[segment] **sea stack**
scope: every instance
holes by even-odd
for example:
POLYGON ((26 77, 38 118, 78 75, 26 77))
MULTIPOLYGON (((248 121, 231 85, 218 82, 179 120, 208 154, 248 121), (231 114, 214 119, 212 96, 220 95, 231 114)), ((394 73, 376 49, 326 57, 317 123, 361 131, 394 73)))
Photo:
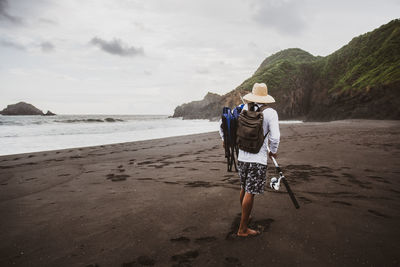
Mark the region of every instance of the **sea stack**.
POLYGON ((44 116, 52 116, 56 115, 56 114, 52 112, 49 110, 48 109, 47 113, 44 114, 44 116))
POLYGON ((7 106, 7 107, 0 112, 0 114, 5 115, 44 115, 44 113, 39 109, 35 107, 31 104, 24 102, 17 102, 19 103, 8 105, 7 106))

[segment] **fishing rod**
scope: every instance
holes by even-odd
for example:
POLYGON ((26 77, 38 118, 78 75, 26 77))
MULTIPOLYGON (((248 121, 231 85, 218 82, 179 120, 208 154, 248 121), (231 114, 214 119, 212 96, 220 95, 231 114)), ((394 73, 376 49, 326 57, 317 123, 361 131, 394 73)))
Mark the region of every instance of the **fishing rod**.
POLYGON ((240 93, 239 95, 241 100, 244 105, 246 104, 246 103, 240 93))
POLYGON ((283 182, 292 201, 296 209, 299 209, 300 207, 295 197, 293 192, 290 187, 284 175, 275 158, 276 157, 271 156, 271 158, 275 166, 276 170, 279 175, 279 178, 273 177, 271 179, 270 185, 271 189, 273 189, 277 191, 280 189, 280 184, 281 180, 283 182))

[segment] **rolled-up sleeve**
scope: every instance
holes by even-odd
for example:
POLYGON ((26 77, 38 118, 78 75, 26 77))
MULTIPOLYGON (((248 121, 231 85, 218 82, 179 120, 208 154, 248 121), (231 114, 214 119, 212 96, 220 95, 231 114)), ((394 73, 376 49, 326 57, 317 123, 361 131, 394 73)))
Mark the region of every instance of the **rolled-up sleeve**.
POLYGON ((272 153, 277 153, 278 148, 280 140, 280 135, 279 122, 278 115, 276 111, 274 111, 269 118, 268 122, 269 124, 269 133, 268 137, 269 143, 269 148, 272 153))
POLYGON ((220 125, 219 129, 219 133, 222 140, 224 140, 223 128, 222 127, 222 119, 220 119, 219 122, 219 127, 220 125))

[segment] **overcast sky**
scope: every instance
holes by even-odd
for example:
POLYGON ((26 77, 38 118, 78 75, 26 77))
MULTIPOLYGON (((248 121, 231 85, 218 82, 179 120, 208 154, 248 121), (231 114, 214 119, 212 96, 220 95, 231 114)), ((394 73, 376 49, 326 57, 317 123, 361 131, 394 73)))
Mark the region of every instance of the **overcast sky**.
POLYGON ((398 17, 400 13, 400 0, 373 1, 267 0, 86 0, 0 0, 0 108, 19 101, 26 101, 45 111, 49 109, 57 114, 171 114, 177 105, 202 98, 209 91, 221 94, 231 91, 252 74, 264 59, 274 53, 286 48, 299 47, 315 55, 326 56, 346 44, 354 37, 374 29, 398 17))

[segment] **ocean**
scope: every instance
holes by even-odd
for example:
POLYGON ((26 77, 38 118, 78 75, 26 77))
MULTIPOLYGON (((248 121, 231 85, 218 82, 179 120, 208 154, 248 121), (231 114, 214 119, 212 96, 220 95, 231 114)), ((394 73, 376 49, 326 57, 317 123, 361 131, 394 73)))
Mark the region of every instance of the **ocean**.
MULTIPOLYGON (((167 137, 209 132, 218 130, 219 126, 218 122, 214 122, 206 120, 184 120, 180 118, 170 118, 166 115, 66 115, 44 116, 4 116, 0 115, 0 155, 8 155, 22 153, 100 145, 145 140, 167 137)), ((297 123, 298 121, 285 122, 288 123, 297 123)))

